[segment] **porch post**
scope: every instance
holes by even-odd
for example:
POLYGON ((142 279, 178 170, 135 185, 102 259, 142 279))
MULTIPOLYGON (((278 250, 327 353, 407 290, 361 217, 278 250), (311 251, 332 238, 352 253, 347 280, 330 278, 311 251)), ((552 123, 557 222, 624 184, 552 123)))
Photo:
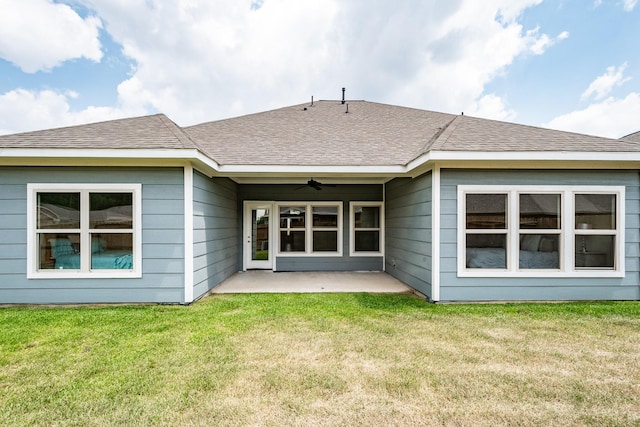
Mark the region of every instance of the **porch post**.
POLYGON ((194 284, 193 236, 193 167, 189 162, 184 168, 184 255, 184 303, 187 304, 192 302, 194 298, 193 292, 194 284))
POLYGON ((440 166, 434 166, 432 173, 432 243, 432 293, 431 298, 434 303, 440 300, 440 216, 440 200, 441 196, 440 183, 440 166))

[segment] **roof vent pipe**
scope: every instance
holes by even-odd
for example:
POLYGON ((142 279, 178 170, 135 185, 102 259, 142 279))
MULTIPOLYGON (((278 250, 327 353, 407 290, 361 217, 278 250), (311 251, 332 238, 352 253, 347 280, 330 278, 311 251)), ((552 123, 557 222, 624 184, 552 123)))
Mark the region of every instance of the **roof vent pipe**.
POLYGON ((315 97, 311 96, 311 105, 313 108, 314 104, 314 98, 315 97))
POLYGON ((346 88, 343 87, 342 90, 342 104, 345 104, 345 94, 346 88))

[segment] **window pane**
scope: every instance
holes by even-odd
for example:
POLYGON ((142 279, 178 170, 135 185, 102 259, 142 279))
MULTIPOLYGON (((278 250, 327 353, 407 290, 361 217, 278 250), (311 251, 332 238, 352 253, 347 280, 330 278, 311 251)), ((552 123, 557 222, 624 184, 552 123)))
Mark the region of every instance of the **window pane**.
POLYGON ((251 210, 252 219, 251 226, 251 260, 269 260, 269 209, 256 208, 251 210))
POLYGON ((576 194, 575 199, 575 219, 576 229, 589 229, 612 230, 616 229, 616 194, 576 194))
POLYGON ((132 208, 132 193, 92 193, 89 195, 90 211, 90 229, 133 229, 132 208))
POLYGON ((280 207, 280 228, 305 228, 305 207, 293 206, 286 206, 280 207))
POLYGON ((481 268, 502 269, 506 268, 506 234, 468 234, 466 237, 466 264, 467 268, 481 268))
POLYGON ((521 194, 519 199, 520 205, 520 229, 560 229, 560 217, 561 213, 560 202, 560 194, 521 194))
POLYGON ((467 229, 505 229, 507 224, 506 217, 507 194, 466 194, 466 225, 467 229))
POLYGON ((313 252, 319 252, 326 251, 335 252, 338 250, 337 245, 337 231, 313 231, 313 252))
POLYGON ((355 252, 379 252, 379 231, 355 231, 355 252))
POLYGON ((38 193, 37 198, 37 229, 80 229, 80 193, 38 193))
POLYGON ((576 235, 575 248, 576 248, 575 259, 575 268, 598 268, 613 269, 615 265, 615 236, 607 235, 576 235))
POLYGON ((591 267, 604 268, 614 268, 615 264, 615 236, 589 235, 576 235, 576 245, 575 249, 576 257, 576 267, 580 267, 587 268, 591 267))
POLYGON ((305 231, 280 231, 280 252, 305 252, 305 231))
POLYGON ((558 250, 559 244, 559 235, 551 234, 522 234, 520 238, 519 268, 524 269, 555 269, 559 268, 559 254, 558 250))
POLYGON ((114 234, 111 233, 107 234, 91 234, 91 268, 95 270, 98 269, 133 269, 133 235, 129 233, 120 233, 114 234))
POLYGON ((338 227, 338 208, 334 206, 318 206, 316 207, 312 207, 313 219, 313 227, 338 227))
POLYGON ((80 269, 80 234, 70 234, 38 233, 39 260, 39 269, 80 269))
POLYGON ((355 206, 354 209, 354 216, 355 228, 379 228, 380 207, 376 206, 355 206))

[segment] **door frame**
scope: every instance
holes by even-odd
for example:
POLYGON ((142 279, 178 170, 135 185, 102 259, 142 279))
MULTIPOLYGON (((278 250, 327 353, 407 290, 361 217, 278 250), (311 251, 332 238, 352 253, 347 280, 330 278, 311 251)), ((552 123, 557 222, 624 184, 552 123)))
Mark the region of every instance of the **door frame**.
POLYGON ((244 201, 243 208, 243 228, 242 233, 243 267, 243 271, 250 269, 258 269, 271 270, 275 271, 275 257, 274 224, 275 218, 274 211, 275 201, 244 201), (252 210, 260 208, 269 209, 270 214, 269 216, 268 237, 269 243, 268 260, 251 260, 252 248, 252 210))

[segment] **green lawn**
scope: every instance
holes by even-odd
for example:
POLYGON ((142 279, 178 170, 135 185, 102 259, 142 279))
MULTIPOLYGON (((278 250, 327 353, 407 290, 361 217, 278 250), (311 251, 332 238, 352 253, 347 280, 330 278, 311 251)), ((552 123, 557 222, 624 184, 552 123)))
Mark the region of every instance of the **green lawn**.
POLYGON ((190 306, 13 307, 0 309, 0 425, 261 425, 270 426, 293 425, 441 425, 464 426, 515 425, 640 426, 640 303, 507 304, 489 305, 432 305, 409 295, 330 294, 216 295, 190 306))

